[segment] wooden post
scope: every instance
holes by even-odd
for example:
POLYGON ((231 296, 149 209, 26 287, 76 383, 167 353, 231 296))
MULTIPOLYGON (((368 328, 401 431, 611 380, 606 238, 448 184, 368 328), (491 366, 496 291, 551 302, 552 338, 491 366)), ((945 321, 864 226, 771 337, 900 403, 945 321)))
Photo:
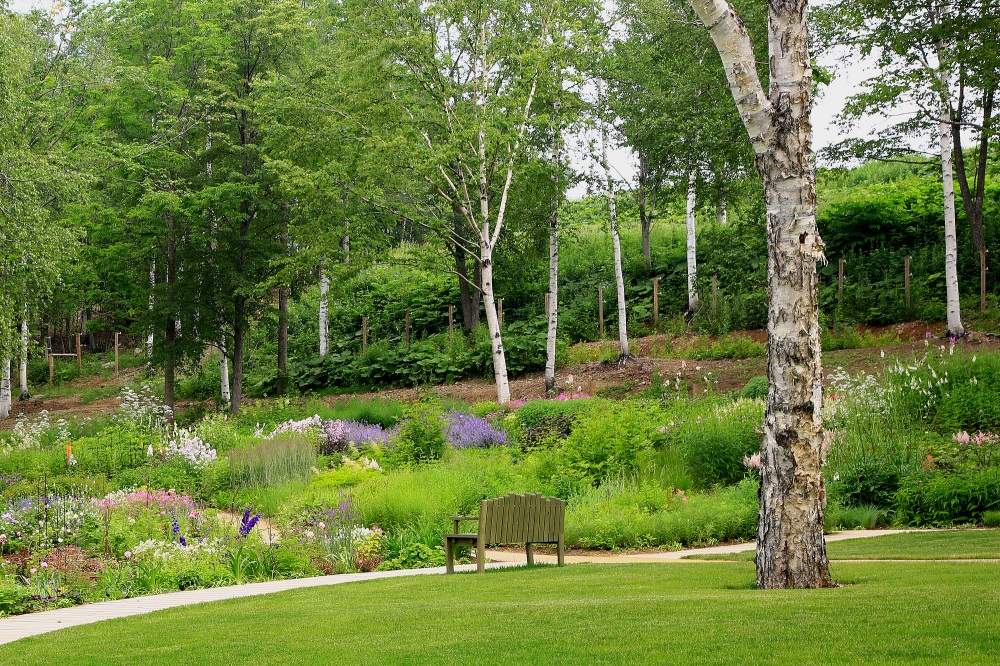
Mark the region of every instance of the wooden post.
POLYGON ((410 337, 411 331, 410 316, 411 316, 410 312, 406 312, 405 317, 405 343, 408 348, 410 345, 410 337))
POLYGON ((368 317, 364 316, 362 319, 362 352, 365 356, 367 352, 368 340, 368 317))
POLYGON ((449 348, 453 347, 454 339, 454 306, 449 304, 448 309, 449 340, 449 348))
POLYGON ((78 331, 76 334, 76 352, 78 363, 79 371, 82 377, 83 372, 82 363, 82 352, 81 339, 81 335, 78 331))
POLYGON ((115 332, 114 342, 115 376, 117 379, 119 376, 119 333, 115 332))
POLYGON ((501 296, 498 300, 498 320, 499 328, 502 329, 503 327, 503 300, 504 300, 501 296))
POLYGON ((842 304, 843 296, 844 273, 845 265, 845 261, 842 257, 839 261, 838 272, 838 305, 842 304))
POLYGON ((911 305, 911 275, 910 268, 911 258, 908 254, 904 259, 904 279, 905 301, 905 306, 908 312, 911 305))
POLYGON ((54 356, 50 351, 49 356, 50 384, 54 384, 54 356))
POLYGON ((599 336, 602 341, 605 335, 603 303, 603 284, 599 284, 598 289, 598 304, 599 326, 599 336))
POLYGON ((986 273, 987 269, 986 262, 986 251, 984 248, 980 253, 981 274, 980 278, 981 296, 981 312, 987 312, 986 284, 986 273))
POLYGON ((712 314, 713 318, 717 317, 718 311, 718 279, 717 274, 713 274, 712 279, 712 314))
POLYGON ((659 294, 659 277, 653 277, 653 302, 654 324, 654 329, 658 331, 659 311, 659 302, 658 298, 659 294))

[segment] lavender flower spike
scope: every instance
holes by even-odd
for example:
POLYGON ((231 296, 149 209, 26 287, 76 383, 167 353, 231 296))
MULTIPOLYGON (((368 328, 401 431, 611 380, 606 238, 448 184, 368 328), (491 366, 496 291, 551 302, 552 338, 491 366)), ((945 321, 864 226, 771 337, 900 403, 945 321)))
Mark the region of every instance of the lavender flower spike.
POLYGON ((251 509, 247 508, 244 513, 239 530, 239 534, 237 538, 240 539, 246 538, 260 519, 261 515, 258 513, 251 516, 251 509))

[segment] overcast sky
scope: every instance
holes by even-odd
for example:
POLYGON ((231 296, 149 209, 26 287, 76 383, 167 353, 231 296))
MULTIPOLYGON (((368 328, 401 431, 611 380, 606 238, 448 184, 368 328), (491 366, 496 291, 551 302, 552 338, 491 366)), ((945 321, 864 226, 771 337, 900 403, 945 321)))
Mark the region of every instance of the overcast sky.
MULTIPOLYGON (((849 135, 843 135, 835 123, 836 116, 840 113, 847 99, 859 89, 859 84, 865 79, 871 76, 872 72, 862 65, 845 66, 837 62, 837 58, 829 56, 820 60, 821 65, 832 67, 836 70, 836 76, 831 85, 824 87, 822 97, 816 102, 813 113, 814 147, 817 151, 841 140, 846 136, 865 137, 872 135, 882 128, 874 120, 860 123, 852 128, 849 135)), ((631 180, 635 174, 634 158, 630 150, 618 149, 608 158, 620 179, 631 180)), ((16 11, 26 11, 33 7, 49 7, 53 3, 49 0, 9 0, 9 6, 16 11)), ((578 149, 574 160, 578 169, 588 169, 587 160, 578 149)))

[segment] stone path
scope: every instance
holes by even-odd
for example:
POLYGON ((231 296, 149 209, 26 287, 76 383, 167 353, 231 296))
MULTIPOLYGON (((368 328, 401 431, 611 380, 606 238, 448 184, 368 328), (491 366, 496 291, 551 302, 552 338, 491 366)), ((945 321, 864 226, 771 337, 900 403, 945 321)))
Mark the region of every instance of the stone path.
MULTIPOLYGON (((312 577, 170 593, 91 604, 0 619, 0 644, 69 627, 93 623, 108 619, 132 616, 180 606, 273 593, 282 591, 396 577, 443 574, 444 567, 433 568, 312 577)), ((678 551, 578 556, 566 556, 566 563, 698 562, 703 560, 684 560, 688 554, 732 554, 754 549, 756 544, 746 543, 678 551)), ((826 536, 828 542, 909 532, 915 530, 852 530, 826 536)), ((493 562, 488 568, 502 568, 526 562, 524 552, 486 551, 493 562)), ((535 554, 535 562, 555 562, 555 556, 535 554)), ((455 567, 461 571, 474 571, 475 564, 455 567)))

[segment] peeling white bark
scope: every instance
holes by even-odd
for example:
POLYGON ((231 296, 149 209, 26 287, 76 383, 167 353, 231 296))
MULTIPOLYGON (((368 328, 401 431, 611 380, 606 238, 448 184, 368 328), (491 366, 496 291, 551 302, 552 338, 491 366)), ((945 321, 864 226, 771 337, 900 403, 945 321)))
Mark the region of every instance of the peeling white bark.
MULTIPOLYGON (((150 277, 150 293, 148 301, 148 308, 151 315, 155 305, 155 298, 152 290, 155 288, 156 266, 155 257, 151 262, 149 277, 150 277)), ((154 343, 154 334, 151 326, 150 331, 147 337, 147 357, 151 359, 153 355, 154 343)))
POLYGON ((812 76, 806 18, 807 0, 785 0, 769 3, 770 96, 765 94, 756 70, 756 59, 747 29, 726 0, 688 0, 708 30, 723 61, 733 96, 756 153, 756 165, 763 181, 767 213, 769 310, 768 321, 768 370, 769 386, 764 426, 757 553, 757 586, 764 589, 825 587, 832 585, 823 533, 823 513, 826 498, 822 472, 822 404, 823 394, 816 263, 826 260, 816 224, 815 170, 810 116, 812 76))
MULTIPOLYGON (((546 345, 545 385, 547 394, 554 394, 556 390, 555 372, 556 364, 556 350, 558 319, 558 289, 559 243, 558 225, 559 217, 559 206, 563 193, 558 192, 554 201, 549 226, 549 276, 548 299, 548 322, 546 345)), ((553 160, 556 170, 557 183, 561 183, 560 170, 560 138, 557 131, 553 153, 553 160)))
POLYGON ((227 410, 231 404, 231 392, 228 359, 225 350, 225 346, 219 343, 218 348, 219 353, 220 381, 220 394, 221 406, 227 410))
POLYGON ((697 290, 697 264, 696 241, 696 219, 695 215, 697 202, 697 171, 692 169, 689 176, 686 211, 686 243, 687 265, 687 278, 689 303, 688 308, 690 313, 696 312, 699 307, 699 300, 697 290))
POLYGON ((320 269, 320 291, 319 314, 319 355, 324 356, 328 353, 329 347, 328 297, 330 281, 325 271, 322 266, 320 269))
POLYGON ((489 243, 483 242, 480 246, 482 269, 482 281, 483 299, 488 329, 490 337, 498 404, 505 405, 510 401, 510 392, 508 375, 495 298, 493 279, 492 248, 489 243))
POLYGON ((9 357, 0 361, 0 420, 8 418, 10 415, 12 404, 11 379, 11 361, 9 357))
POLYGON ((617 208, 613 177, 608 159, 608 132, 606 123, 602 119, 601 128, 602 163, 605 173, 609 208, 610 226, 613 248, 614 271, 616 280, 618 307, 618 324, 620 347, 620 358, 625 359, 630 356, 629 344, 627 330, 627 319, 624 280, 622 266, 622 258, 617 215, 617 208))
POLYGON ((19 362, 19 379, 20 399, 24 400, 30 398, 27 376, 29 337, 27 320, 22 320, 20 332, 21 338, 21 352, 19 362))
POLYGON ((939 124, 939 129, 944 205, 945 270, 948 335, 960 337, 965 336, 965 330, 961 320, 961 312, 957 268, 956 204, 954 186, 952 116, 952 108, 950 96, 951 73, 944 59, 946 49, 942 43, 938 48, 939 67, 938 78, 941 86, 940 97, 941 118, 939 124))

